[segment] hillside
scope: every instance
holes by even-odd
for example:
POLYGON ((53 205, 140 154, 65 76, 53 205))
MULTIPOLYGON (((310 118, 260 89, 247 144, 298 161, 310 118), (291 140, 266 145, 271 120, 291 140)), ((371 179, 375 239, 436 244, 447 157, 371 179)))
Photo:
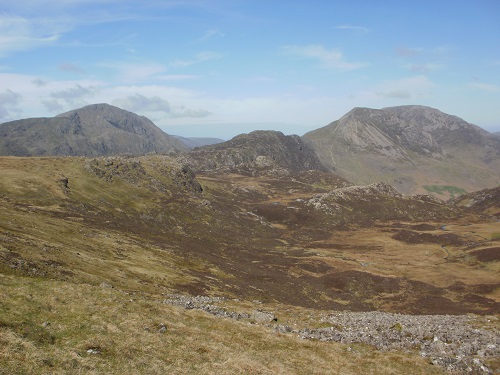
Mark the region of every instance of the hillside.
POLYGON ((355 373, 361 368, 377 368, 378 373, 441 372, 431 362, 460 371, 468 367, 497 366, 498 353, 474 335, 489 336, 499 311, 498 260, 481 256, 492 252, 498 241, 498 224, 495 220, 425 196, 404 197, 385 183, 357 187, 330 173, 312 170, 277 173, 194 173, 182 156, 153 155, 138 157, 61 158, 0 157, 0 276, 1 290, 0 325, 3 368, 34 374, 63 369, 65 374, 78 370, 120 372, 125 364, 141 374, 154 365, 159 371, 181 372, 188 366, 193 372, 210 373, 220 368, 223 373, 245 372, 258 364, 261 372, 300 373, 300 368, 316 362, 321 374, 343 358, 357 364, 345 372, 355 373), (460 331, 433 329, 431 319, 418 320, 421 314, 458 315, 442 318, 446 327, 459 327, 460 331), (377 320, 377 342, 355 332, 377 320), (390 346, 396 350, 412 350, 408 353, 376 351, 390 346), (298 356, 295 363, 285 361, 288 355, 298 356), (306 344, 296 336, 314 340, 306 344), (230 319, 218 322, 213 315, 230 319), (236 340, 241 334, 246 344, 236 340), (440 352, 447 341, 446 354, 440 352), (348 344, 315 341, 341 341, 348 344), (351 315, 357 311, 369 315, 351 315))
POLYGON ((450 203, 456 206, 461 207, 479 214, 490 215, 500 218, 500 186, 492 189, 487 189, 472 193, 462 195, 454 199, 450 203))
POLYGON ((184 150, 188 149, 180 141, 166 134, 152 123, 149 119, 107 104, 94 104, 58 115, 53 118, 35 118, 12 121, 0 124, 0 155, 29 156, 97 156, 122 154, 139 155, 150 153, 164 153, 176 150, 184 150))
POLYGON ((395 186, 401 193, 432 193, 444 199, 454 195, 500 185, 500 139, 485 131, 455 116, 448 115, 432 108, 420 106, 402 106, 381 109, 355 108, 340 119, 324 127, 305 134, 304 138, 311 142, 322 163, 341 176, 357 184, 365 184, 382 181, 395 186))

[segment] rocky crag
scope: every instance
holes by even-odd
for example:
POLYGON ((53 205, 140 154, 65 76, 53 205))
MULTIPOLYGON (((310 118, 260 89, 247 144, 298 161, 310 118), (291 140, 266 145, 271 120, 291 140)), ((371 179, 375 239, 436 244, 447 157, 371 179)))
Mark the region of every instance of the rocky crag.
POLYGON ((297 135, 288 135, 275 131, 255 131, 248 134, 241 134, 226 142, 214 145, 198 148, 190 152, 187 157, 189 162, 200 172, 219 173, 241 173, 246 174, 259 173, 286 174, 310 170, 326 171, 310 145, 305 142, 297 135))

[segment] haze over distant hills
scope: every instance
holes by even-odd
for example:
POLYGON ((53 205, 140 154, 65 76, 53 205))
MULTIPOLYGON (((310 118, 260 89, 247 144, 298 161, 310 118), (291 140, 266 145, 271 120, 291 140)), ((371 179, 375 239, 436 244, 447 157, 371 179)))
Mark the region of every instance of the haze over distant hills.
POLYGON ((355 108, 340 119, 324 127, 305 134, 304 138, 311 142, 323 164, 341 176, 357 184, 364 184, 380 180, 393 185, 402 193, 412 193, 439 190, 450 193, 476 190, 500 185, 500 139, 490 133, 455 116, 449 115, 432 108, 421 106, 401 106, 381 109, 355 108))
POLYGON ((393 185, 401 194, 433 193, 443 198, 500 185, 500 137, 456 117, 425 106, 404 106, 379 109, 355 108, 338 120, 322 128, 307 133, 302 137, 285 135, 276 131, 257 131, 237 136, 226 142, 216 138, 186 138, 166 134, 147 118, 107 104, 95 104, 64 113, 52 118, 32 118, 0 124, 0 155, 29 156, 93 156, 127 154, 134 155, 191 150, 185 160, 197 169, 215 172, 232 170, 246 173, 309 170, 330 171, 356 184, 368 184, 381 181, 393 185))
POLYGON ((226 141, 224 140, 219 138, 203 137, 184 137, 176 135, 172 135, 179 140, 186 146, 190 149, 203 146, 216 144, 221 143, 226 141))
POLYGON ((33 118, 13 121, 0 124, 0 155, 31 156, 93 156, 123 154, 141 155, 153 152, 163 153, 175 150, 188 150, 184 144, 172 136, 166 134, 147 118, 107 104, 94 104, 58 115, 52 118, 33 118))

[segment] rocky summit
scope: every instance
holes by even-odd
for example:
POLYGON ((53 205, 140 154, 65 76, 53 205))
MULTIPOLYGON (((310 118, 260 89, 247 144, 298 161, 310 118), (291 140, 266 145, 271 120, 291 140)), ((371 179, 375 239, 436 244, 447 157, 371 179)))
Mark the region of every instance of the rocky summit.
POLYGON ((60 114, 52 118, 33 118, 13 121, 0 124, 0 155, 27 156, 101 156, 121 154, 140 155, 150 153, 164 153, 176 150, 186 150, 187 148, 183 143, 171 136, 166 134, 147 118, 107 104, 94 104, 85 107, 60 114))
POLYGON ((495 187, 500 183, 500 139, 482 129, 459 118, 425 106, 402 106, 379 109, 355 108, 338 120, 324 127, 305 134, 304 138, 310 141, 323 164, 341 176, 357 184, 366 184, 381 181, 394 185, 401 193, 413 193, 442 192, 442 198, 447 198, 456 191, 463 192, 495 187))
POLYGON ((196 170, 208 172, 235 172, 248 174, 263 173, 286 174, 293 172, 312 170, 327 171, 318 158, 311 146, 297 135, 286 135, 277 131, 255 131, 248 134, 241 134, 226 142, 198 148, 189 153, 188 162, 194 165, 196 170))

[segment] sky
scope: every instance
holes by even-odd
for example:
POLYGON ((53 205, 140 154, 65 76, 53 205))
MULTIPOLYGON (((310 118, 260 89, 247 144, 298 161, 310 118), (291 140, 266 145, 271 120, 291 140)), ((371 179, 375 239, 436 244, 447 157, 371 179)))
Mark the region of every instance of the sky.
POLYGON ((334 122, 355 107, 379 108, 402 105, 425 105, 458 116, 491 132, 500 131, 500 0, 355 0, 351 1, 317 0, 0 0, 0 122, 31 117, 48 117, 90 104, 108 103, 147 117, 167 133, 190 137, 214 137, 229 139, 238 134, 260 129, 278 130, 288 134, 302 134, 334 122))

